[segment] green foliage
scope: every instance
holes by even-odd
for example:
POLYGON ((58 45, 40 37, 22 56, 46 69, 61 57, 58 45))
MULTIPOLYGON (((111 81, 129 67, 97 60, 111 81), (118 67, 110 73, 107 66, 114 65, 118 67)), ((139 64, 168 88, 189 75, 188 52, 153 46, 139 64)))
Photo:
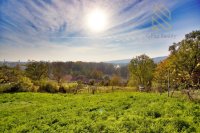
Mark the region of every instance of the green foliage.
POLYGON ((64 79, 64 77, 66 74, 65 68, 62 62, 53 62, 51 65, 51 72, 53 76, 53 80, 54 78, 58 83, 62 83, 64 79))
POLYGON ((185 38, 180 42, 179 43, 175 43, 171 46, 169 47, 169 51, 171 51, 171 53, 169 57, 158 65, 154 74, 154 78, 158 84, 162 87, 163 86, 167 87, 168 77, 169 75, 170 87, 176 90, 181 89, 188 89, 192 87, 198 89, 200 88, 198 86, 200 82, 200 31, 195 31, 188 34, 186 34, 185 38))
POLYGON ((35 88, 32 82, 29 78, 25 77, 20 77, 20 78, 17 84, 18 90, 18 91, 23 92, 32 92, 37 91, 36 86, 35 88))
POLYGON ((101 71, 93 70, 92 72, 91 70, 90 77, 90 78, 95 79, 102 79, 103 73, 101 71))
POLYGON ((120 92, 116 92, 114 93, 95 94, 97 95, 85 94, 74 95, 68 94, 59 94, 37 93, 25 93, 1 94, 0 101, 0 132, 73 132, 77 133, 82 132, 92 132, 96 133, 103 132, 113 132, 117 133, 128 132, 143 132, 147 133, 158 132, 168 133, 195 132, 200 132, 199 122, 200 123, 200 104, 182 100, 184 99, 169 98, 165 95, 159 96, 161 95, 146 93, 120 92))
POLYGON ((12 83, 0 84, 0 92, 35 92, 37 91, 37 87, 33 85, 33 84, 29 78, 21 76, 15 83, 12 83))
POLYGON ((34 91, 36 89, 33 84, 31 80, 23 75, 23 73, 18 67, 14 68, 11 68, 6 66, 2 66, 1 68, 0 66, 0 78, 1 82, 0 87, 0 92, 23 92, 34 91))
POLYGON ((8 83, 4 84, 0 84, 0 93, 7 92, 13 92, 14 90, 13 89, 15 88, 16 84, 14 83, 8 83))
POLYGON ((22 73, 19 69, 15 68, 11 68, 6 66, 1 66, 0 69, 0 83, 13 83, 17 81, 18 81, 19 77, 23 74, 22 73))
MULTIPOLYGON (((49 67, 50 77, 51 78, 60 82, 60 81, 65 80, 65 76, 68 75, 70 75, 74 77, 82 76, 86 77, 90 79, 102 79, 102 76, 105 75, 112 75, 116 73, 116 71, 113 64, 106 63, 102 63, 86 62, 76 61, 78 62, 55 62, 49 63, 49 67)), ((126 78, 128 73, 126 67, 119 68, 120 70, 120 76, 124 77, 126 78)))
POLYGON ((73 82, 75 83, 62 83, 59 89, 59 92, 68 93, 73 93, 76 88, 77 88, 78 84, 79 83, 73 82))
POLYGON ((120 86, 121 82, 121 80, 120 76, 116 75, 113 75, 110 80, 110 85, 113 86, 120 86))
POLYGON ((44 92, 55 93, 59 91, 59 87, 57 82, 54 81, 42 80, 37 83, 39 87, 38 91, 40 92, 44 92))
POLYGON ((181 70, 187 72, 191 77, 194 71, 197 67, 197 66, 200 62, 200 31, 195 31, 188 34, 186 34, 185 39, 180 42, 179 42, 178 46, 179 45, 177 52, 176 51, 177 57, 177 62, 180 66, 182 68, 180 68, 181 70))
POLYGON ((142 85, 146 87, 151 87, 151 83, 153 78, 153 74, 155 66, 155 65, 152 59, 151 60, 148 56, 144 55, 139 55, 141 56, 137 56, 137 57, 132 59, 129 65, 129 69, 130 77, 129 82, 132 82, 128 84, 134 84, 136 86, 142 85))
POLYGON ((32 61, 34 62, 29 62, 26 66, 25 72, 27 76, 28 77, 33 80, 40 80, 44 79, 48 77, 48 63, 44 62, 36 62, 32 61))
POLYGON ((173 63, 177 65, 177 70, 179 75, 181 75, 182 82, 184 82, 191 85, 193 84, 197 84, 198 81, 199 83, 200 77, 200 70, 199 66, 200 60, 200 31, 195 31, 188 34, 186 34, 185 39, 184 39, 180 42, 176 44, 174 44, 177 48, 175 52, 172 54, 174 54, 176 58, 173 63))

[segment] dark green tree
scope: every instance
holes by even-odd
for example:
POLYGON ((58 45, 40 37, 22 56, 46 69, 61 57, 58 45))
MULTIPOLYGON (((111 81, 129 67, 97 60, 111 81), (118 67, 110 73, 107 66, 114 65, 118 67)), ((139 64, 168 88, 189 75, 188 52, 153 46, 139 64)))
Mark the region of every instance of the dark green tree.
POLYGON ((137 56, 137 57, 132 59, 129 65, 129 69, 130 77, 129 82, 133 83, 132 84, 132 85, 139 86, 143 86, 147 88, 151 87, 155 65, 152 59, 147 56, 148 55, 142 54, 144 55, 137 56))
POLYGON ((28 77, 33 80, 39 80, 44 79, 48 77, 48 63, 46 62, 39 62, 33 61, 28 63, 27 63, 26 67, 25 72, 27 76, 28 77))

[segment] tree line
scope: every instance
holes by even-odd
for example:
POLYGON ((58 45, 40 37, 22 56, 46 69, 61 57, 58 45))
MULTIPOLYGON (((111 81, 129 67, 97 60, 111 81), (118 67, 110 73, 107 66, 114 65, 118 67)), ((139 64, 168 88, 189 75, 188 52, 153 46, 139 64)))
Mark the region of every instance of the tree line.
POLYGON ((72 81, 83 84, 107 86, 128 86, 135 87, 141 91, 149 91, 156 90, 160 92, 171 91, 173 96, 173 92, 177 90, 187 90, 187 94, 190 96, 190 90, 196 90, 200 88, 200 31, 194 31, 185 35, 184 39, 177 43, 172 44, 169 48, 170 54, 166 59, 157 64, 155 64, 151 58, 144 54, 133 58, 127 66, 116 67, 112 64, 106 63, 98 63, 74 62, 41 62, 31 61, 26 64, 25 70, 21 70, 19 65, 13 68, 5 66, 0 66, 0 83, 9 88, 10 84, 17 84, 18 88, 21 88, 21 90, 25 90, 25 88, 32 88, 36 90, 40 89, 45 86, 50 90, 58 90, 63 87, 62 83, 72 81), (54 87, 55 89, 51 89, 54 87))
POLYGON ((134 86, 140 86, 140 88, 142 88, 146 89, 146 91, 150 90, 153 88, 158 88, 159 91, 164 91, 168 90, 168 96, 170 90, 172 91, 171 95, 173 95, 174 91, 179 90, 186 90, 187 94, 191 99, 190 93, 193 89, 194 90, 200 89, 200 31, 194 31, 190 33, 185 35, 185 38, 181 41, 177 43, 172 43, 174 44, 169 47, 170 54, 167 58, 158 64, 154 64, 154 62, 146 55, 137 56, 137 57, 132 59, 129 65, 130 78, 129 79, 129 84, 134 86))
POLYGON ((74 62, 49 62, 39 61, 41 62, 34 61, 30 61, 25 64, 24 71, 19 64, 14 67, 9 67, 5 65, 0 67, 0 92, 7 92, 26 91, 49 92, 71 92, 75 93, 81 88, 82 84, 93 86, 118 86, 125 85, 128 72, 127 66, 120 67, 116 67, 112 64, 104 63, 98 63, 74 62))

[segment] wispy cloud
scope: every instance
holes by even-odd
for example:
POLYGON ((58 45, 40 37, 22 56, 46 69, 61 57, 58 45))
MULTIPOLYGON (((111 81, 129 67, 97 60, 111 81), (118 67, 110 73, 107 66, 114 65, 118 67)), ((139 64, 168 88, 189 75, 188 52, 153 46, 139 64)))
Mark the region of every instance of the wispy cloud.
MULTIPOLYGON (((198 12, 198 0, 174 1, 152 0, 1 0, 0 5, 0 59, 18 60, 19 59, 25 60, 29 59, 46 60, 76 60, 95 61, 107 60, 117 58, 129 58, 137 54, 144 53, 150 53, 151 56, 157 56, 167 54, 167 47, 178 38, 165 40, 161 39, 148 39, 146 35, 152 32, 152 27, 151 22, 154 5, 160 3, 167 7, 172 13, 182 6, 183 6, 185 12, 198 12), (87 28, 85 24, 86 15, 94 10, 96 8, 100 8, 106 12, 109 18, 108 28, 100 34, 92 34, 87 28), (189 3, 194 7, 188 9, 185 5, 189 3), (162 52, 164 48, 166 52, 162 52), (160 46, 156 46, 157 43, 160 46)), ((179 19, 174 18, 172 23, 176 23, 176 25, 180 25, 183 23, 183 19, 193 17, 194 15, 188 15, 179 19)), ((197 23, 200 17, 196 14, 195 19, 190 21, 190 23, 197 23)), ((175 28, 170 32, 174 34, 180 33, 181 32, 175 28)), ((189 29, 199 28, 198 25, 189 29)), ((176 17, 181 14, 177 13, 176 17)))

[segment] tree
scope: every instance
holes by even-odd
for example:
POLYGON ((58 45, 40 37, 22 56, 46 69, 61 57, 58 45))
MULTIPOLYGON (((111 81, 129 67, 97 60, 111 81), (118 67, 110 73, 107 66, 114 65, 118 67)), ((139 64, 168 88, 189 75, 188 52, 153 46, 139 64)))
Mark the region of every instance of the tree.
POLYGON ((63 62, 53 62, 51 65, 51 69, 53 77, 53 79, 55 79, 58 83, 59 84, 63 81, 66 75, 64 64, 63 62))
POLYGON ((151 87, 153 76, 154 68, 155 70, 155 65, 152 59, 147 56, 148 55, 143 54, 143 55, 138 56, 135 58, 133 58, 129 64, 129 71, 130 75, 129 82, 131 82, 134 84, 132 85, 139 86, 141 85, 147 88, 151 87))
POLYGON ((176 56, 174 55, 170 55, 169 57, 158 64, 155 70, 154 75, 154 80, 157 84, 156 88, 157 87, 158 87, 160 92, 162 92, 164 88, 165 91, 166 89, 167 87, 168 89, 168 95, 169 93, 169 88, 173 87, 171 86, 176 86, 178 79, 177 66, 175 62, 174 64, 174 60, 176 60, 176 56))
POLYGON ((128 75, 128 66, 126 64, 125 66, 121 66, 119 69, 120 73, 120 76, 124 78, 125 79, 127 79, 128 75))
MULTIPOLYGON (((173 90, 171 96, 173 95, 174 90, 179 89, 181 89, 185 91, 191 100, 190 89, 199 87, 200 75, 200 31, 194 31, 190 33, 185 35, 185 40, 184 38, 181 42, 175 43, 173 43, 173 45, 169 47, 169 51, 171 52, 168 58, 159 64, 158 65, 154 74, 154 79, 160 84, 167 81, 169 75, 170 86, 173 90), (187 89, 187 91, 186 91, 183 89, 187 89)), ((166 86, 166 85, 167 84, 163 85, 166 86)))
POLYGON ((168 73, 168 66, 169 68, 168 63, 168 59, 163 60, 165 61, 160 62, 157 66, 155 70, 154 77, 155 82, 156 80, 157 86, 155 86, 159 88, 159 92, 161 92, 164 90, 162 89, 166 87, 167 80, 168 78, 167 79, 168 73))
POLYGON ((32 91, 36 91, 37 89, 33 84, 29 78, 25 77, 23 73, 18 66, 11 68, 13 67, 4 66, 0 67, 0 84, 4 85, 2 86, 3 88, 3 92, 21 92, 32 91))
POLYGON ((37 62, 34 61, 27 63, 26 67, 25 72, 27 76, 28 77, 33 80, 40 80, 48 77, 48 63, 44 62, 37 62))
POLYGON ((102 72, 97 70, 93 70, 92 72, 91 70, 90 77, 90 78, 97 79, 102 79, 103 73, 102 72))
POLYGON ((172 61, 173 64, 176 64, 177 68, 177 72, 180 78, 181 78, 181 82, 183 85, 184 83, 186 88, 191 88, 188 86, 194 86, 198 82, 200 78, 199 71, 200 71, 198 63, 199 65, 200 63, 200 31, 194 31, 190 33, 185 35, 185 39, 184 39, 176 45, 177 49, 175 53, 173 53, 171 54, 175 56, 175 60, 172 61))
POLYGON ((117 75, 113 75, 110 80, 110 85, 113 86, 119 86, 121 83, 121 77, 117 75))
POLYGON ((22 73, 19 69, 15 68, 11 68, 7 66, 4 66, 0 67, 0 83, 12 83, 17 82, 19 78, 22 74, 22 73))
POLYGON ((110 81, 110 77, 107 75, 106 74, 103 78, 103 82, 102 85, 107 86, 109 86, 110 81))

